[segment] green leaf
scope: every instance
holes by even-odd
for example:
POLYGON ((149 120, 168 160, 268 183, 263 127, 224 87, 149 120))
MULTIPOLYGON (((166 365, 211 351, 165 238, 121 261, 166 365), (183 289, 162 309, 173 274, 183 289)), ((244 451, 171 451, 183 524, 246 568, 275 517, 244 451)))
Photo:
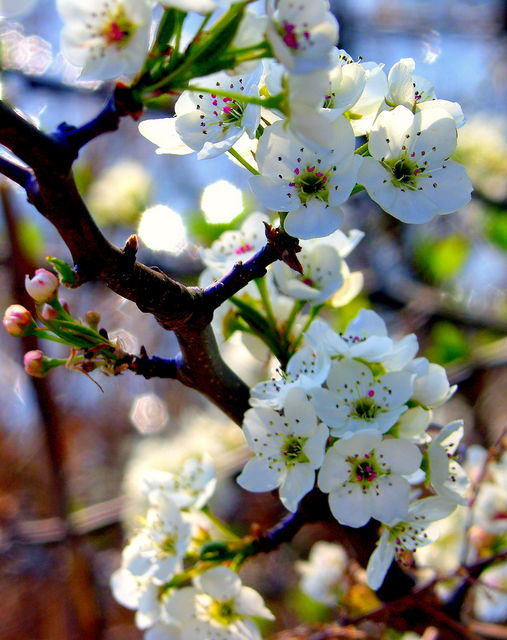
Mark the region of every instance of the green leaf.
POLYGON ((37 261, 44 250, 44 238, 38 225, 33 221, 26 219, 20 219, 17 223, 17 231, 19 238, 20 246, 24 256, 32 260, 37 261))
POLYGON ((431 346, 426 350, 425 355, 431 361, 444 365, 450 362, 461 359, 467 359, 470 355, 470 346, 468 337, 457 326, 450 322, 443 321, 434 324, 432 328, 430 336, 431 340, 431 346))
POLYGON ((78 286, 77 272, 68 264, 64 261, 58 258, 50 256, 46 256, 46 260, 51 263, 54 268, 59 274, 61 283, 69 288, 73 288, 78 286))
POLYGON ((427 237, 420 240, 414 249, 414 258, 417 266, 421 273, 429 281, 433 283, 438 283, 453 278, 459 271, 468 257, 470 252, 470 241, 462 235, 454 234, 442 239, 431 237, 427 237))
POLYGON ((485 226, 485 231, 489 240, 505 251, 507 251, 507 212, 503 210, 499 210, 498 212, 488 211, 485 226))

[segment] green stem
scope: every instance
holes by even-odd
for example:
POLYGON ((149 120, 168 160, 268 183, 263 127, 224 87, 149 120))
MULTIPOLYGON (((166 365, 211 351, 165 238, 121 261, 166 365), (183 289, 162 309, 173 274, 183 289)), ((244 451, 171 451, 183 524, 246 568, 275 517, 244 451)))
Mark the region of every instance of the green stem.
POLYGON ((356 149, 354 153, 360 155, 364 155, 365 152, 369 151, 369 143, 367 142, 365 143, 356 149))
POLYGON ((225 523, 214 514, 211 511, 208 505, 205 506, 200 509, 208 518, 219 532, 228 540, 233 541, 237 541, 242 539, 233 533, 226 523, 225 523))
POLYGON ((286 323, 284 334, 284 342, 286 347, 290 343, 289 336, 295 321, 298 315, 306 303, 305 301, 300 301, 295 301, 286 323))
POLYGON ((299 335, 295 341, 291 353, 291 357, 295 353, 297 349, 300 345, 303 339, 305 333, 311 325, 317 316, 324 305, 320 304, 312 308, 309 314, 309 316, 299 335))
POLYGON ((46 332, 45 330, 41 328, 37 328, 32 335, 34 335, 38 338, 40 338, 45 339, 50 341, 68 346, 68 342, 65 341, 56 337, 51 334, 46 332))
POLYGON ((205 15, 194 37, 194 40, 199 37, 208 23, 211 18, 211 13, 205 15))
POLYGON ((257 170, 246 160, 233 148, 231 147, 227 152, 231 155, 242 165, 249 171, 253 174, 255 175, 259 175, 259 171, 257 170))
POLYGON ((261 297, 261 300, 267 315, 267 318, 274 332, 277 333, 278 331, 277 323, 274 315, 269 296, 267 289, 266 282, 264 278, 256 278, 255 281, 261 297))

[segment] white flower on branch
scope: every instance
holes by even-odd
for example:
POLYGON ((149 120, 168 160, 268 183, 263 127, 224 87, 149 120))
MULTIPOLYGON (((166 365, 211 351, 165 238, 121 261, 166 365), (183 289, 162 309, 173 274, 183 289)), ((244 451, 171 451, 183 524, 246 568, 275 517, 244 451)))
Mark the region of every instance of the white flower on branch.
POLYGON ((124 75, 131 76, 138 72, 148 51, 149 32, 152 18, 152 11, 145 0, 57 0, 57 8, 65 24, 61 36, 61 47, 64 57, 73 64, 82 68, 81 79, 104 80, 124 75))
POLYGON ((435 538, 428 532, 428 527, 431 523, 445 518, 453 512, 456 506, 455 504, 439 497, 430 497, 418 500, 411 504, 408 510, 408 517, 404 520, 396 520, 384 525, 381 536, 374 551, 371 556, 367 568, 367 580, 370 587, 375 590, 381 586, 388 570, 395 556, 402 558, 404 553, 412 554, 415 550, 433 542, 435 538))
POLYGON ((307 390, 322 384, 327 377, 331 363, 329 357, 320 350, 305 345, 291 357, 287 365, 285 373, 279 378, 257 384, 251 391, 250 402, 252 406, 268 406, 279 409, 284 406, 288 392, 295 387, 307 390))
POLYGON ((209 639, 214 638, 222 640, 261 640, 261 636, 258 628, 251 618, 254 616, 272 620, 274 616, 265 605, 261 596, 252 588, 243 586, 238 575, 227 567, 219 566, 194 577, 193 586, 177 590, 166 604, 165 609, 170 618, 181 626, 181 640, 209 639))
POLYGON ((388 78, 389 88, 385 100, 384 107, 404 106, 412 111, 436 108, 446 110, 453 118, 457 127, 464 125, 464 117, 461 107, 458 103, 445 100, 436 99, 434 88, 427 79, 413 74, 415 67, 415 61, 411 58, 404 58, 394 64, 389 73, 388 78))
POLYGON ((289 70, 294 73, 305 74, 318 69, 327 68, 332 64, 331 56, 332 50, 338 39, 338 24, 335 17, 329 10, 329 2, 325 0, 314 0, 310 2, 302 0, 268 0, 267 9, 269 18, 266 35, 273 49, 276 58, 289 70))
POLYGON ((385 434, 408 408, 406 404, 412 395, 414 375, 407 372, 390 372, 376 378, 366 364, 353 360, 343 359, 333 362, 327 381, 327 389, 317 388, 308 391, 318 416, 329 426, 332 435, 339 436, 350 433, 355 433, 364 429, 374 429, 385 434))
POLYGON ((387 336, 387 328, 381 317, 370 309, 362 309, 356 317, 349 324, 343 333, 338 334, 330 328, 328 324, 321 320, 316 320, 307 332, 307 337, 310 342, 324 351, 330 356, 344 356, 350 358, 358 358, 370 362, 381 362, 393 349, 393 341, 387 336))
MULTIPOLYGON (((185 145, 198 152, 198 159, 212 158, 230 149, 245 131, 253 139, 260 122, 260 106, 243 102, 240 99, 211 93, 189 90, 182 93, 175 105, 175 130, 185 145)), ((229 76, 223 72, 209 76, 201 80, 197 79, 193 83, 204 88, 258 97, 260 71, 257 70, 246 76, 229 76)))
POLYGON ((244 431, 249 447, 256 454, 246 465, 237 481, 243 488, 255 492, 269 491, 279 487, 280 500, 288 510, 295 511, 300 500, 313 488, 315 481, 315 470, 321 466, 329 433, 326 426, 318 422, 314 412, 302 389, 294 388, 288 392, 285 403, 283 416, 269 407, 255 407, 245 414, 244 431))
POLYGON ((457 504, 466 505, 467 501, 466 495, 470 485, 470 481, 466 472, 456 460, 455 453, 464 433, 463 420, 456 420, 445 426, 429 445, 426 453, 428 464, 428 480, 439 495, 457 504))
POLYGON ((123 567, 135 576, 141 576, 149 575, 151 579, 160 583, 168 581, 178 569, 191 541, 191 524, 184 520, 177 505, 167 496, 160 495, 157 506, 150 508, 147 513, 145 525, 126 547, 123 552, 123 567))
POLYGON ((318 476, 318 486, 324 492, 329 494, 329 504, 334 517, 342 524, 354 527, 360 527, 366 524, 371 517, 384 522, 407 518, 410 485, 404 477, 418 470, 421 460, 421 453, 415 445, 402 439, 383 439, 381 434, 376 430, 366 429, 348 438, 344 438, 334 443, 327 452, 318 476))
POLYGON ((288 212, 284 224, 286 231, 291 235, 304 239, 324 237, 332 233, 341 225, 343 214, 339 206, 347 200, 355 184, 362 158, 354 154, 354 134, 347 120, 340 116, 333 124, 333 133, 327 150, 317 152, 305 145, 290 130, 286 130, 283 122, 279 121, 268 127, 260 138, 256 157, 260 174, 250 177, 250 184, 255 195, 264 206, 275 211, 288 212))
POLYGON ((456 127, 453 119, 446 111, 437 108, 418 111, 414 114, 404 106, 398 106, 394 110, 381 113, 376 120, 371 131, 368 144, 371 157, 365 157, 358 176, 358 182, 364 186, 371 198, 387 212, 404 222, 413 223, 425 223, 438 214, 445 214, 455 211, 469 202, 472 185, 463 166, 448 159, 456 148, 456 127))

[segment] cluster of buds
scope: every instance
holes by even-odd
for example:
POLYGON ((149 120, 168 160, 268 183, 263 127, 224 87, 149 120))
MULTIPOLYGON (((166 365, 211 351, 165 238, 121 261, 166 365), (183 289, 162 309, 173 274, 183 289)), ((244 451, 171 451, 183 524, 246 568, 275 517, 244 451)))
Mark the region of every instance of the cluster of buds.
POLYGON ((45 269, 38 269, 33 278, 26 276, 25 287, 30 297, 34 299, 37 321, 28 309, 18 304, 13 304, 4 312, 3 325, 7 332, 14 337, 35 336, 72 347, 67 358, 54 358, 46 356, 40 349, 28 351, 24 357, 25 372, 34 377, 45 377, 51 369, 62 365, 86 374, 100 368, 105 374, 116 375, 125 368, 122 364, 125 354, 118 345, 109 340, 105 331, 98 329, 100 315, 95 311, 88 311, 85 316, 85 323, 73 318, 66 303, 58 299, 59 279, 55 274, 45 269))

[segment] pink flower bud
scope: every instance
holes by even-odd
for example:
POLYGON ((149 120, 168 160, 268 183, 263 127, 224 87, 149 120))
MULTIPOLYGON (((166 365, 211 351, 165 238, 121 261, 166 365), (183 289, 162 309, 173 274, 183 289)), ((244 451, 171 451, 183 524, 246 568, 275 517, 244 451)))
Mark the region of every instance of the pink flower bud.
POLYGON ((28 352, 24 356, 24 366, 26 373, 32 376, 37 377, 45 377, 48 371, 47 367, 45 365, 44 360, 45 356, 41 350, 33 350, 28 352))
POLYGON ((42 303, 51 300, 57 291, 59 284, 58 278, 51 272, 45 269, 37 269, 34 276, 31 280, 28 275, 25 278, 25 287, 29 295, 37 302, 42 303))
POLYGON ((17 304, 15 304, 8 307, 5 312, 3 320, 3 325, 6 330, 11 336, 18 337, 26 335, 28 330, 34 323, 33 318, 29 310, 22 306, 17 304))
POLYGON ((46 304, 44 304, 40 313, 42 319, 48 322, 50 322, 58 318, 59 314, 59 312, 51 307, 50 305, 46 304))

